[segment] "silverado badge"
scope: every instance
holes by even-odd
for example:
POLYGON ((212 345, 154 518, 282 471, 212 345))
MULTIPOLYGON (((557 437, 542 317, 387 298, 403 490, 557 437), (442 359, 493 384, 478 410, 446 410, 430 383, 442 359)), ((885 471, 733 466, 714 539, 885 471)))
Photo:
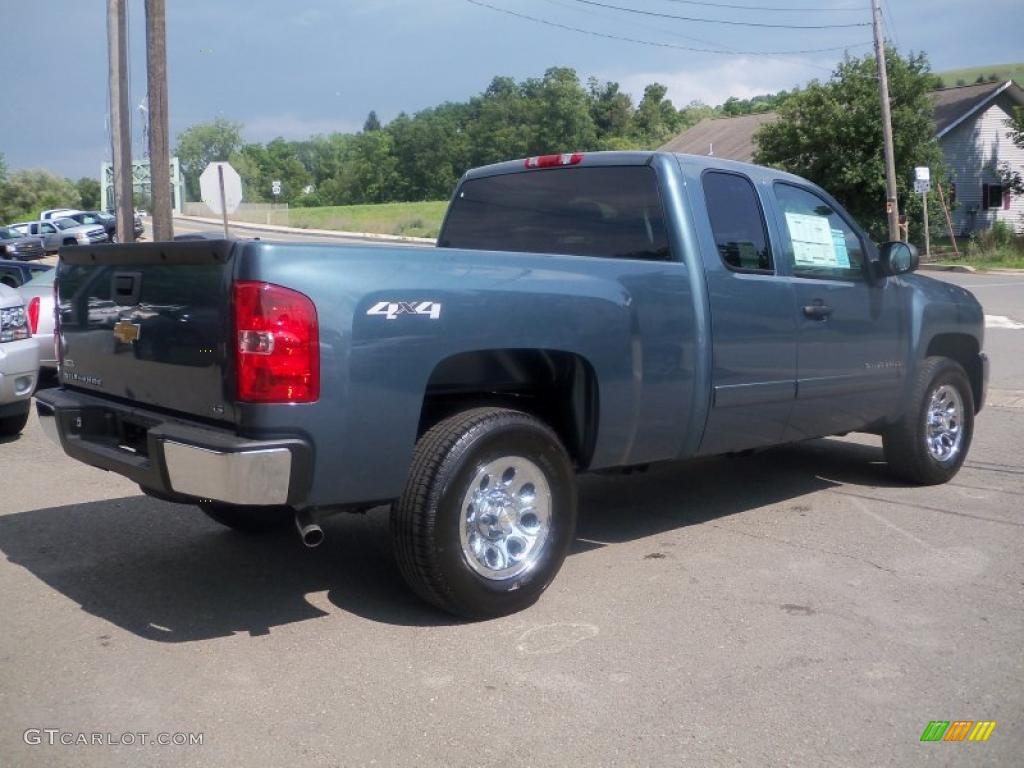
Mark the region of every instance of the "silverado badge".
POLYGON ((127 344, 138 340, 140 333, 140 325, 124 320, 120 320, 113 327, 114 336, 121 342, 127 344))

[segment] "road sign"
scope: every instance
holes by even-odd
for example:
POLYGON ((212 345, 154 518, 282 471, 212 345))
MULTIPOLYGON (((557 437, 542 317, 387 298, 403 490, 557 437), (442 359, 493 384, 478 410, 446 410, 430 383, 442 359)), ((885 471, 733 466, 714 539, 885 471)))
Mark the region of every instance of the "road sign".
POLYGON ((930 181, 930 167, 915 167, 915 181, 930 181))
POLYGON ((926 179, 916 179, 914 185, 915 193, 920 194, 924 194, 930 191, 930 180, 926 179))
POLYGON ((205 168, 200 177, 200 188, 202 201, 216 214, 231 213, 236 211, 243 199, 241 181, 240 177, 228 162, 212 162, 205 168), (219 180, 218 167, 222 168, 223 172, 224 193, 224 204, 226 211, 221 209, 221 196, 219 180))
POLYGON ((282 182, 279 180, 273 180, 271 185, 272 193, 276 196, 281 195, 282 186, 282 182))

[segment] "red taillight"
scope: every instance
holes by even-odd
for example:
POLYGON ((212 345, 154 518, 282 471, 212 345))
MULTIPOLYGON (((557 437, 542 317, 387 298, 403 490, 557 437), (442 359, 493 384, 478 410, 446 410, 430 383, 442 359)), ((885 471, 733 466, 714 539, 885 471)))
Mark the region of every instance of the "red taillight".
POLYGON ((531 157, 526 159, 524 164, 526 168, 545 168, 579 164, 583 159, 583 153, 569 153, 565 154, 557 154, 531 157))
POLYGON ((40 309, 40 297, 33 297, 30 301, 27 308, 27 312, 30 329, 33 335, 37 332, 40 309))
POLYGON ((318 320, 313 302, 304 294, 273 284, 245 281, 234 284, 235 349, 238 400, 246 402, 273 403, 308 403, 318 400, 320 385, 318 320))

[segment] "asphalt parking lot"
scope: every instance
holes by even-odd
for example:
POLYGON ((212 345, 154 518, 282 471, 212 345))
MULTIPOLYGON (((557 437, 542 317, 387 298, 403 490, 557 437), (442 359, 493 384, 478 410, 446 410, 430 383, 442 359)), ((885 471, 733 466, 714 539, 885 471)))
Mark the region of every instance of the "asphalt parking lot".
MULTIPOLYGON (((645 475, 583 477, 578 540, 559 577, 537 605, 519 615, 475 624, 457 623, 420 604, 404 587, 391 558, 385 510, 328 520, 324 546, 306 551, 295 535, 250 539, 220 528, 197 510, 148 499, 125 479, 74 463, 45 440, 34 418, 21 438, 0 443, 0 766, 219 765, 805 765, 809 766, 1020 765, 1024 741, 1024 457, 1024 331, 993 322, 985 342, 993 358, 992 403, 978 418, 974 445, 963 471, 947 487, 908 488, 887 476, 878 439, 862 436, 814 441, 738 458, 656 467, 645 475), (53 744, 27 728, 125 739, 125 734, 202 734, 202 745, 53 744), (931 720, 997 721, 986 743, 921 743, 921 734, 931 720)), ((946 277, 973 288, 991 316, 1024 324, 1024 275, 946 277)))

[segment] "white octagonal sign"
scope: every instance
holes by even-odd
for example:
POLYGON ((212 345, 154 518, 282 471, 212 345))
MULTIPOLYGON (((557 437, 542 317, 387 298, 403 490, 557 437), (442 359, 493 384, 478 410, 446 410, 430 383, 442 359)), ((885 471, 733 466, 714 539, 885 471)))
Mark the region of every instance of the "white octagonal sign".
POLYGON ((222 214, 220 193, 218 168, 223 168, 224 192, 225 206, 228 214, 236 211, 242 201, 242 188, 240 176, 228 162, 212 162, 205 168, 200 177, 200 189, 202 201, 216 214, 222 214))

